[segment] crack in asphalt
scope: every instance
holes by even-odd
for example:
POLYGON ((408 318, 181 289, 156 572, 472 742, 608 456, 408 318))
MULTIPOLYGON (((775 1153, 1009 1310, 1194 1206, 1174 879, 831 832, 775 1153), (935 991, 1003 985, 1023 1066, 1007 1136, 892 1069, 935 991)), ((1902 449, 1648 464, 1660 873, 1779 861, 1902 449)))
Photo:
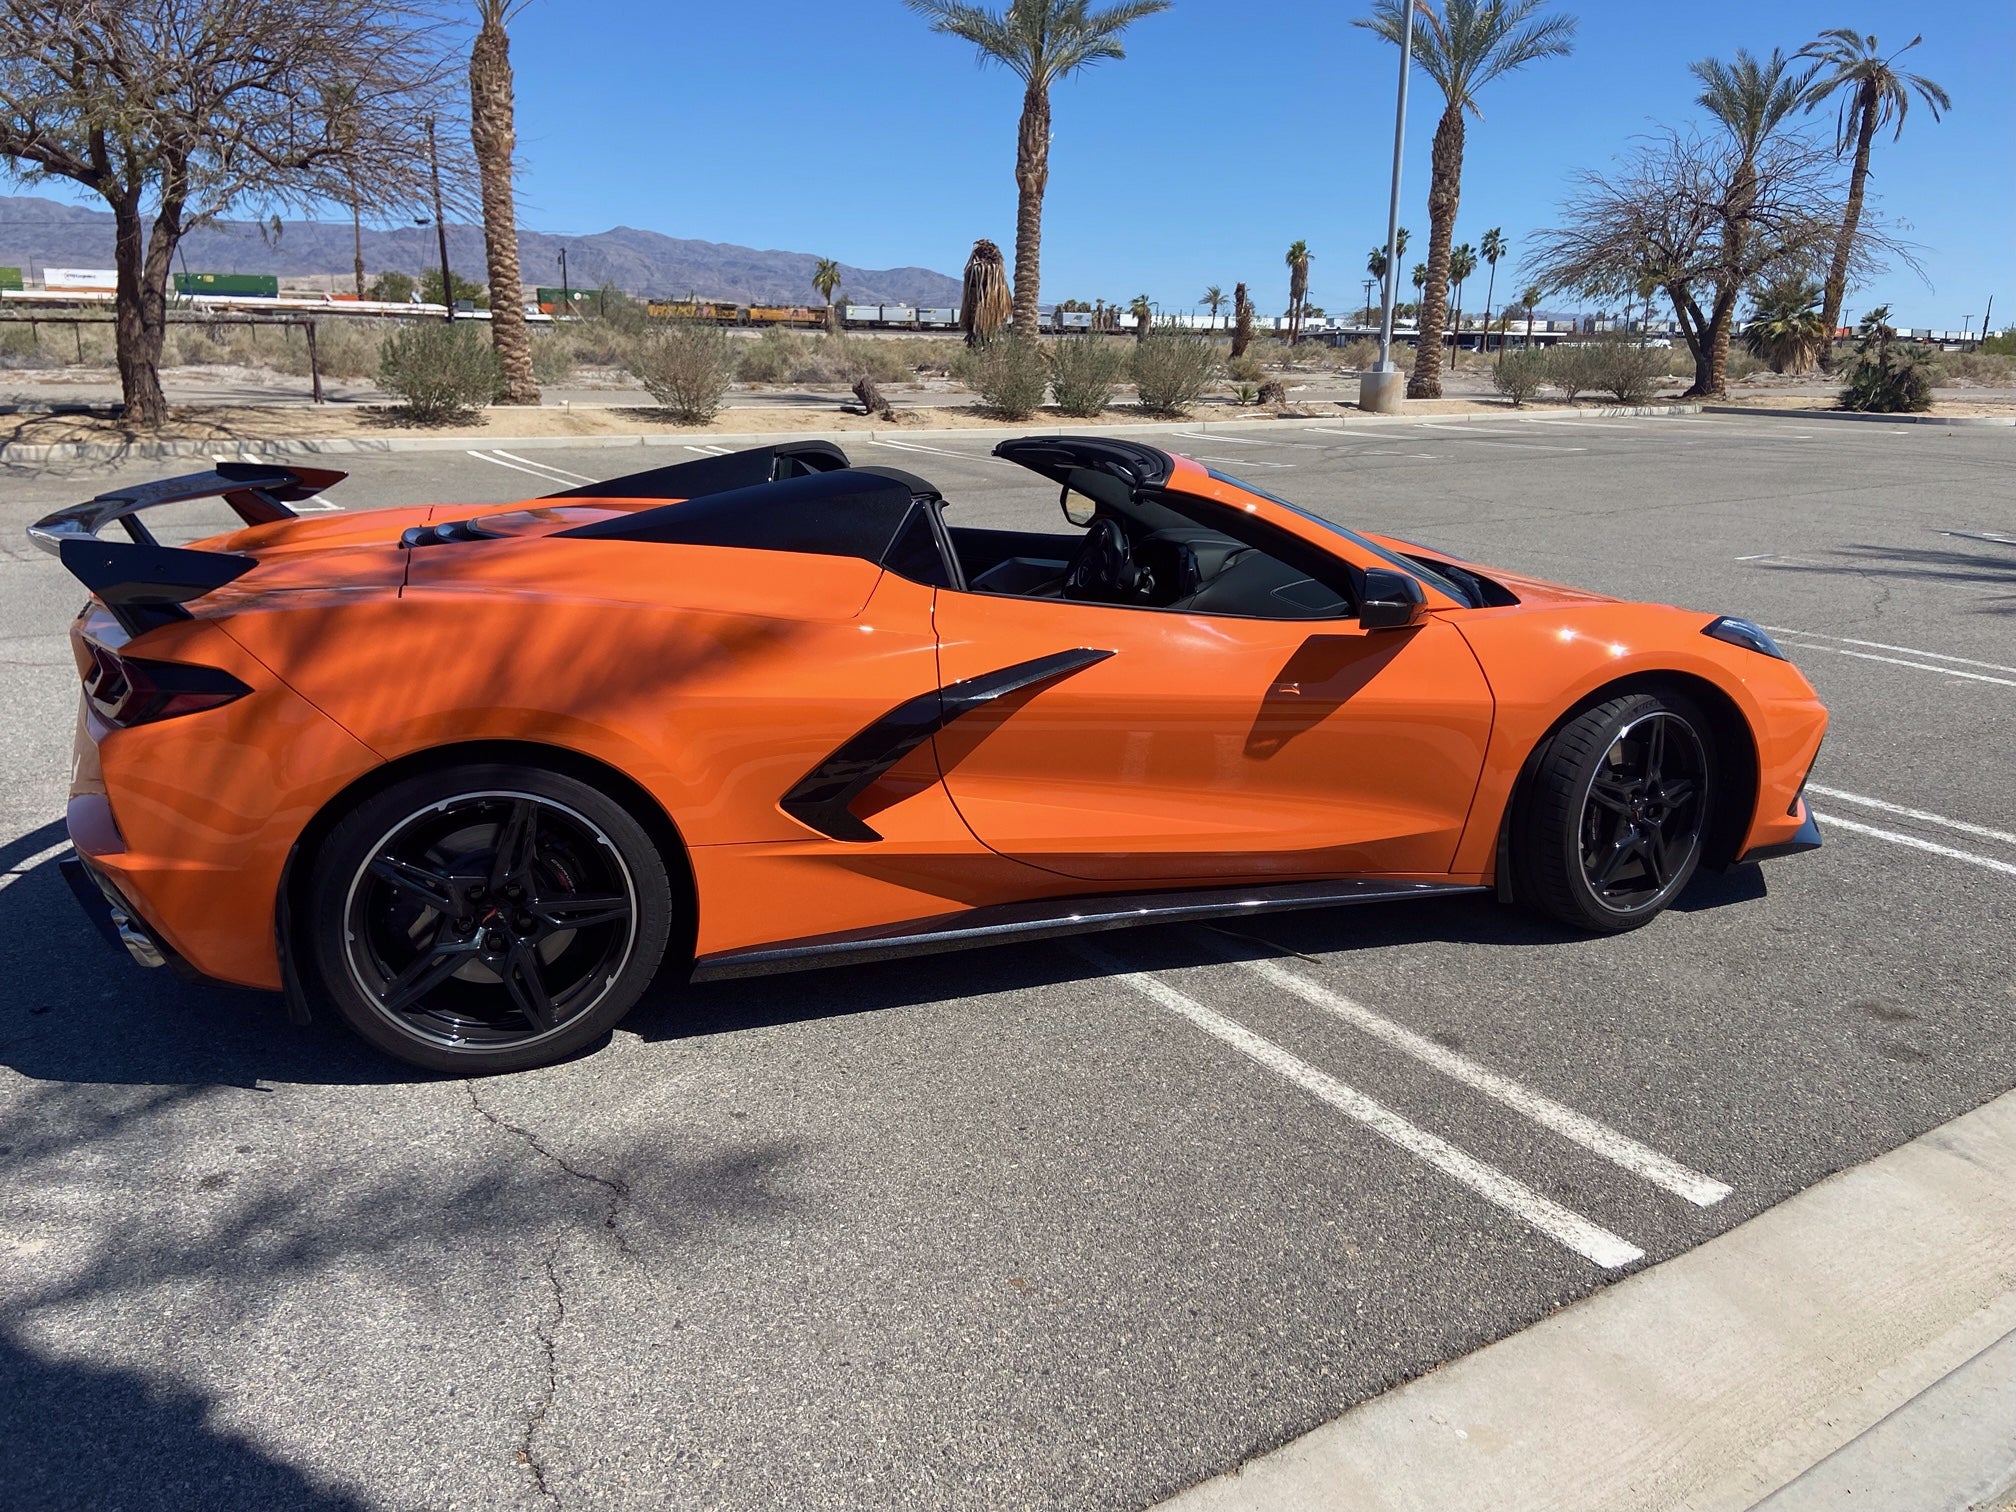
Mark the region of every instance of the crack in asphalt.
POLYGON ((556 1339, 566 1316, 566 1300, 556 1265, 558 1246, 544 1261, 544 1271, 552 1294, 553 1310, 549 1322, 534 1321, 533 1330, 542 1350, 544 1363, 544 1381, 542 1394, 526 1418, 516 1458, 529 1469, 537 1493, 557 1509, 562 1503, 548 1483, 546 1466, 534 1448, 537 1435, 557 1395, 558 1380, 556 1339))
POLYGON ((599 1187, 608 1194, 603 1225, 620 1251, 627 1255, 634 1252, 618 1223, 622 1209, 630 1195, 627 1184, 619 1178, 607 1177, 577 1166, 546 1146, 535 1132, 516 1124, 484 1105, 476 1093, 474 1081, 465 1080, 463 1084, 472 1108, 493 1126, 516 1137, 543 1159, 575 1179, 599 1187))

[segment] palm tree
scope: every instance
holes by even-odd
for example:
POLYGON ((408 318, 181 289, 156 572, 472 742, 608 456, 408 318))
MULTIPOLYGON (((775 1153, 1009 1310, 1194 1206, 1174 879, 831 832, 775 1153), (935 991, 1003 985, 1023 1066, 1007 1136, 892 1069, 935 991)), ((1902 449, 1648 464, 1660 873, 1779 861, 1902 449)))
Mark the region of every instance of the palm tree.
POLYGON ((1024 82, 1024 97, 1018 132, 1015 174, 1018 190, 1013 312, 1017 324, 1032 334, 1038 329, 1042 209, 1047 182, 1051 127, 1050 89, 1054 84, 1100 61, 1125 57, 1119 37, 1132 23, 1169 8, 1173 0, 1120 0, 1094 13, 1088 0, 1012 0, 1001 13, 965 0, 904 0, 909 7, 931 23, 933 30, 970 41, 979 51, 981 64, 1000 63, 1024 82))
POLYGON ((1201 302, 1210 310, 1213 328, 1216 329, 1216 321, 1226 300, 1220 286, 1213 284, 1206 289, 1201 302))
MULTIPOLYGON (((1011 308, 1002 255, 998 246, 988 238, 977 239, 964 270, 960 322, 968 346, 981 345, 991 340, 1008 321, 1011 308)), ((1023 328, 1033 333, 1034 325, 1023 328)))
POLYGON ((1810 111, 1837 94, 1842 96, 1837 124, 1837 154, 1845 151, 1852 138, 1855 150, 1847 203, 1826 281, 1821 316, 1827 336, 1821 359, 1823 367, 1831 366, 1832 334, 1838 327, 1852 252, 1859 226, 1874 134, 1895 119, 1894 141, 1900 137, 1911 93, 1916 90, 1936 121, 1952 104, 1944 88, 1927 79, 1895 68, 1896 60, 1922 41, 1922 35, 1888 58, 1880 54, 1877 37, 1842 28, 1827 30, 1797 56, 1816 60, 1822 72, 1806 90, 1806 108, 1810 111))
POLYGON ((818 261, 811 281, 814 288, 824 299, 827 307, 826 317, 829 330, 837 332, 839 327, 834 296, 841 283, 841 273, 837 260, 821 257, 818 261))
POLYGON ((1543 287, 1537 284, 1530 284, 1522 291, 1520 302, 1526 307, 1524 349, 1531 349, 1532 328, 1537 305, 1545 295, 1543 287))
MULTIPOLYGON (((1764 61, 1739 48, 1730 64, 1711 57, 1689 65, 1703 89, 1696 101, 1724 126, 1738 150, 1738 162, 1723 211, 1722 258, 1725 269, 1740 267, 1743 244, 1747 241, 1756 192, 1755 160, 1762 147, 1802 102, 1813 71, 1791 74, 1792 62, 1777 49, 1764 61)), ((1726 271, 1716 282, 1709 329, 1709 373, 1689 387, 1686 397, 1724 394, 1735 304, 1741 292, 1741 279, 1726 271)))
MULTIPOLYGON (((1366 264, 1368 273, 1381 285, 1383 309, 1384 299, 1391 296, 1386 289, 1388 265, 1385 245, 1381 244, 1371 249, 1366 264)), ((1397 255, 1404 256, 1409 236, 1408 227, 1397 227, 1395 241, 1397 255)))
POLYGON ((490 330, 504 379, 501 403, 537 405, 541 396, 533 375, 529 334, 523 310, 512 176, 515 141, 515 110, 507 25, 530 0, 476 0, 480 26, 472 45, 469 67, 471 137, 479 172, 488 283, 492 292, 490 330))
POLYGON ((1495 289, 1495 270, 1497 262, 1507 253, 1508 246, 1501 229, 1494 227, 1486 232, 1480 241, 1481 253, 1490 270, 1487 286, 1487 301, 1484 319, 1484 344, 1488 353, 1491 321, 1491 311, 1495 289))
POLYGON ((1450 279, 1456 291, 1455 297, 1450 366, 1453 372, 1458 363, 1462 330, 1461 318, 1463 285, 1474 272, 1477 264, 1476 249, 1466 242, 1452 250, 1449 269, 1450 279))
POLYGON ((1818 353, 1830 340, 1832 328, 1825 325, 1818 306, 1822 289, 1809 279, 1792 278, 1769 285, 1752 295, 1752 311, 1743 334, 1746 347, 1778 373, 1801 372, 1812 365, 1818 353))
POLYGON ((1302 310, 1306 302, 1310 256, 1306 241, 1297 239, 1287 251, 1285 260, 1290 272, 1288 303, 1288 341, 1292 347, 1299 339, 1302 320, 1302 310))
POLYGON ((1137 340, 1145 339, 1153 319, 1153 306, 1149 296, 1144 293, 1136 295, 1127 308, 1135 319, 1137 340))
POLYGON ((1233 300, 1234 320, 1230 356, 1236 358, 1243 355, 1251 343, 1253 332, 1254 308, 1245 283, 1241 281, 1235 285, 1233 300))
POLYGON ((1414 60, 1441 90, 1446 102, 1434 138, 1428 207, 1431 220, 1429 262, 1433 275, 1426 286, 1415 365, 1407 389, 1409 398, 1439 398, 1441 342, 1453 225, 1458 211, 1465 132, 1464 111, 1479 115, 1476 94, 1495 79, 1538 59, 1565 56, 1571 51, 1576 19, 1565 15, 1539 16, 1543 0, 1372 0, 1374 14, 1355 22, 1400 45, 1410 3, 1426 25, 1415 29, 1414 60))

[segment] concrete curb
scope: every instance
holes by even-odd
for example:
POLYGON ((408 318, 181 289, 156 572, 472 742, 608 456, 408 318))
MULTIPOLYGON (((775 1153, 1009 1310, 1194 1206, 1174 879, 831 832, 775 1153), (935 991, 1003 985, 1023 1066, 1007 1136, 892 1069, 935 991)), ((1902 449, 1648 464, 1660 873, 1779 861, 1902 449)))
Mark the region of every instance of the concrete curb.
POLYGON ((1943 1485, 1997 1485, 2007 1480, 2012 1457, 1993 1379, 1970 1380, 1965 1368, 2016 1330, 2016 1093, 2009 1093, 1873 1160, 1820 1182, 1722 1235, 1354 1409, 1299 1439, 1163 1503, 1158 1512, 1438 1512, 1448 1509, 1739 1512, 1778 1492, 1786 1512, 1864 1504, 1809 1496, 1841 1484, 1882 1488, 1870 1506, 1957 1510, 1969 1504, 1903 1493, 1928 1481, 1897 1454, 1928 1442, 1870 1430, 1943 1413, 1950 1422, 1943 1485))
POLYGON ((1874 423, 1931 425, 1953 427, 2016 427, 2016 416, 1982 416, 1966 417, 1913 414, 1873 414, 1833 410, 1752 407, 1729 405, 1707 405, 1702 407, 1706 413, 1731 415, 1874 423))
POLYGON ((1061 423, 921 430, 900 426, 834 429, 809 426, 803 430, 744 433, 690 432, 608 434, 585 436, 346 437, 288 440, 271 439, 90 443, 15 444, 0 446, 0 464, 28 464, 65 461, 111 462, 244 453, 270 457, 386 454, 481 449, 584 449, 710 445, 751 446, 789 440, 824 439, 844 445, 847 441, 908 440, 927 446, 933 439, 1009 438, 1028 435, 1217 433, 1325 428, 1375 428, 1424 423, 1649 417, 1700 413, 1702 405, 1689 403, 1632 407, 1592 406, 1531 411, 1500 409, 1392 416, 1352 413, 1312 417, 1105 423, 1061 423))

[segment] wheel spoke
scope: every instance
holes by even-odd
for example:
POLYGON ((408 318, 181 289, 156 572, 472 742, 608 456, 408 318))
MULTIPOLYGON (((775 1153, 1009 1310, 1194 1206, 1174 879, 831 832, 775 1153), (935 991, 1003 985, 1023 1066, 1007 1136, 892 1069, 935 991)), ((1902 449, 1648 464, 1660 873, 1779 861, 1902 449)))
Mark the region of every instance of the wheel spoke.
POLYGON ((1666 741, 1666 719, 1661 715, 1654 715, 1650 721, 1650 731, 1648 736, 1644 775, 1648 779, 1656 782, 1664 768, 1666 741))
POLYGON ((1670 811, 1678 811, 1693 800, 1697 791, 1696 784, 1690 779, 1677 779, 1663 784, 1663 796, 1670 811))
POLYGON ((581 929, 627 918, 631 911, 630 899, 621 895, 582 895, 535 901, 530 908, 532 915, 546 925, 548 933, 564 930, 581 929))
POLYGON ((1665 886, 1671 874, 1668 865, 1665 839, 1657 826, 1651 826, 1640 842, 1639 848, 1651 877, 1655 891, 1665 886))
POLYGON ((547 993, 540 975, 540 958, 530 943, 521 941, 514 943, 505 960, 503 971, 504 982, 514 1003, 536 1029, 543 1031, 554 1027, 557 1021, 556 1011, 547 993))
POLYGON ((443 914, 453 916, 462 913, 453 879, 388 855, 379 857, 370 863, 370 872, 399 892, 443 914))
POLYGON ((529 882, 536 845, 537 804, 529 800, 520 799, 512 802, 508 816, 500 827, 489 882, 493 890, 501 888, 509 881, 529 882))
POLYGON ((1625 863, 1638 853, 1641 843, 1636 835, 1627 831, 1625 835, 1613 843, 1598 870, 1594 880, 1598 889, 1607 887, 1613 882, 1625 863))
POLYGON ((1599 775, 1592 784, 1589 795, 1591 801, 1618 814, 1628 815, 1631 807, 1631 786, 1620 779, 1606 777, 1599 775))
POLYGON ((454 974, 479 948, 475 941, 454 941, 444 944, 438 943, 422 952, 383 988, 378 997, 382 1005, 395 1012, 406 1011, 454 974))

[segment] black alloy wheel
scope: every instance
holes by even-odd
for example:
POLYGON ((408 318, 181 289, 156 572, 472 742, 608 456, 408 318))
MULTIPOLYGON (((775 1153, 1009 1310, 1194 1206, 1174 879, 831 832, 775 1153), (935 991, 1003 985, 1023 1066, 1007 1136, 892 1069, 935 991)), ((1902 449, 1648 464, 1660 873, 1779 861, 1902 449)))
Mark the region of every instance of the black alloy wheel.
POLYGON ((537 770, 468 768, 410 779, 367 802, 333 831, 317 867, 312 928, 322 984, 351 1026, 374 1044, 419 1065, 460 1071, 517 1069, 558 1059, 607 1032, 644 991, 663 954, 669 930, 670 890, 663 862, 636 820, 606 796, 570 778, 537 770))
POLYGON ((1635 928, 1657 915, 1683 891, 1699 864, 1715 796, 1716 755, 1705 716, 1680 694, 1632 694, 1589 708, 1558 730, 1540 753, 1515 809, 1512 831, 1515 893, 1563 922, 1586 930, 1613 932, 1635 928))

